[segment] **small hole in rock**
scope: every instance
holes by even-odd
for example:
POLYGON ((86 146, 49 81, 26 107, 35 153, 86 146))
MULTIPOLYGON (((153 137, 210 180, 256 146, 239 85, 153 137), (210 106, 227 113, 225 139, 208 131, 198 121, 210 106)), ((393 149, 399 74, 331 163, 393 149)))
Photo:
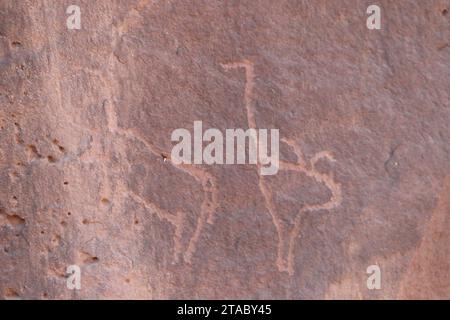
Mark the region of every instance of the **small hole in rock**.
POLYGON ((68 212, 67 215, 70 216, 71 214, 71 212, 68 212))
POLYGON ((48 157, 47 155, 47 160, 51 163, 57 162, 56 161, 56 160, 53 156, 49 155, 48 157))
POLYGON ((66 180, 64 183, 64 185, 68 185, 69 184, 66 180))
POLYGON ((16 214, 12 215, 8 215, 7 218, 8 221, 11 225, 16 226, 20 226, 24 224, 25 224, 25 219, 16 214))
POLYGON ((15 289, 11 288, 6 288, 5 292, 5 296, 8 298, 18 298, 19 296, 18 292, 15 289))
POLYGON ((442 15, 446 16, 448 13, 448 9, 444 9, 443 11, 442 9, 442 15))

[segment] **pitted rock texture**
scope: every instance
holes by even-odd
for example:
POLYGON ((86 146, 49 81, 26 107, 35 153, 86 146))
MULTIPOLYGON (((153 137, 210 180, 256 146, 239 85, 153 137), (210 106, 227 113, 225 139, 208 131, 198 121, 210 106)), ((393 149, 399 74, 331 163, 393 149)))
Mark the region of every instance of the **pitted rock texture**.
POLYGON ((197 1, 115 0, 111 1, 1 0, 0 7, 0 296, 6 299, 243 299, 343 299, 450 298, 450 20, 448 0, 412 1, 293 1, 197 1), (170 159, 172 131, 179 128, 191 129, 197 119, 207 128, 280 128, 280 171, 274 176, 261 176, 256 165, 177 165, 170 159), (366 29, 366 8, 373 3, 381 7, 381 30, 366 29), (82 270, 80 291, 66 288, 66 267, 77 264, 82 270), (68 30, 66 8, 74 3, 81 8, 81 30, 68 30), (382 272, 381 290, 368 290, 366 269, 377 264, 382 272))

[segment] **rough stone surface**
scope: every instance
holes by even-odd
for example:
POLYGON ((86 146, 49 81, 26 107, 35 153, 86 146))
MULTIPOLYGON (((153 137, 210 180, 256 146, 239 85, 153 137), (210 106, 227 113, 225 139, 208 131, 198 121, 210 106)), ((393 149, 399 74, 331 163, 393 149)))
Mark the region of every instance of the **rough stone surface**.
POLYGON ((449 0, 375 1, 382 9, 382 30, 366 29, 366 9, 374 0, 329 1, 273 0, 243 1, 176 1, 0 0, 0 266, 0 296, 7 299, 203 298, 334 299, 450 298, 450 93, 449 0), (253 165, 176 165, 170 160, 172 130, 191 127, 196 119, 209 128, 280 128, 282 167, 277 175, 261 177, 253 165), (66 267, 75 264, 82 268, 82 290, 66 289, 66 267), (67 30, 65 9, 72 4, 80 5, 82 30, 67 30), (368 290, 366 268, 377 263, 382 271, 382 290, 368 290))

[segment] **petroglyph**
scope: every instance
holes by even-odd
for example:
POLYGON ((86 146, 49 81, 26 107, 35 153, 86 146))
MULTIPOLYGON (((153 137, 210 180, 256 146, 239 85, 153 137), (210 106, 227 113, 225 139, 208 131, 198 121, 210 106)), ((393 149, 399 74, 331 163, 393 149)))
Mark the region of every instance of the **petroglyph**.
POLYGON ((254 68, 253 63, 246 59, 241 62, 222 64, 221 65, 224 69, 228 71, 232 69, 236 69, 241 68, 245 69, 245 73, 246 79, 244 95, 244 100, 249 128, 253 128, 256 129, 256 124, 254 108, 253 103, 254 77, 254 68))
MULTIPOLYGON (((169 164, 194 178, 202 187, 204 196, 196 223, 195 229, 190 239, 186 248, 182 247, 181 239, 184 232, 184 222, 185 212, 178 212, 174 215, 164 210, 157 205, 142 197, 127 188, 122 184, 123 192, 118 193, 127 195, 137 203, 156 215, 162 220, 169 222, 175 229, 173 238, 174 244, 174 261, 178 262, 181 255, 185 263, 191 263, 193 254, 195 253, 199 239, 206 223, 214 224, 214 214, 218 205, 218 192, 216 180, 211 174, 200 168, 183 164, 176 164, 172 162, 169 156, 164 156, 164 162, 169 164)), ((105 106, 108 122, 108 127, 111 134, 114 134, 126 139, 138 141, 143 144, 150 153, 158 157, 164 154, 170 154, 170 153, 150 143, 146 138, 141 136, 136 130, 130 128, 126 129, 119 127, 117 123, 117 115, 114 106, 110 103, 106 102, 105 106)))
MULTIPOLYGON (((278 269, 282 272, 286 272, 290 275, 294 275, 294 252, 296 240, 300 233, 301 221, 302 213, 323 210, 330 210, 339 206, 342 201, 342 196, 340 184, 334 181, 333 173, 322 173, 315 168, 319 160, 324 159, 334 162, 335 160, 330 152, 326 151, 317 152, 307 163, 304 158, 300 145, 294 141, 287 139, 280 139, 292 148, 297 158, 297 163, 292 163, 284 161, 280 161, 280 170, 293 171, 302 173, 325 185, 330 190, 331 194, 329 201, 321 204, 307 205, 299 209, 295 217, 293 226, 289 231, 289 226, 283 220, 278 212, 277 212, 273 198, 273 193, 266 179, 259 174, 260 162, 258 165, 259 188, 264 198, 266 207, 270 214, 278 235, 277 262, 276 262, 278 269)), ((253 99, 253 90, 255 85, 254 78, 254 67, 252 62, 248 60, 244 60, 239 62, 226 63, 221 65, 226 71, 243 68, 245 71, 246 80, 244 92, 244 102, 247 114, 248 128, 257 129, 253 99)))
MULTIPOLYGON (((218 193, 215 178, 210 174, 204 170, 192 166, 180 164, 181 165, 174 164, 168 156, 165 162, 170 164, 181 171, 193 177, 202 187, 204 194, 204 198, 201 205, 199 217, 198 217, 195 230, 189 241, 189 243, 183 254, 184 261, 190 263, 203 229, 206 223, 212 224, 214 221, 214 213, 218 205, 218 193)), ((168 221, 174 226, 175 230, 174 240, 175 246, 174 252, 175 260, 178 260, 178 256, 183 250, 180 244, 181 236, 183 232, 183 221, 184 213, 178 212, 175 219, 170 213, 163 210, 154 204, 150 204, 147 200, 144 200, 146 204, 145 207, 158 214, 162 218, 168 221)), ((142 137, 135 131, 131 129, 123 129, 119 128, 118 133, 124 137, 140 141, 152 154, 159 156, 167 152, 149 143, 146 139, 142 137)), ((136 193, 131 197, 136 200, 136 193)), ((139 203, 143 203, 141 200, 139 203)), ((128 194, 133 194, 129 192, 128 194)))
POLYGON ((136 202, 142 206, 149 211, 157 215, 159 219, 168 222, 175 228, 173 240, 174 242, 174 252, 173 254, 175 263, 179 261, 179 256, 182 251, 181 240, 183 228, 184 212, 178 212, 174 215, 160 208, 156 205, 148 201, 141 197, 137 194, 129 190, 126 194, 136 202))

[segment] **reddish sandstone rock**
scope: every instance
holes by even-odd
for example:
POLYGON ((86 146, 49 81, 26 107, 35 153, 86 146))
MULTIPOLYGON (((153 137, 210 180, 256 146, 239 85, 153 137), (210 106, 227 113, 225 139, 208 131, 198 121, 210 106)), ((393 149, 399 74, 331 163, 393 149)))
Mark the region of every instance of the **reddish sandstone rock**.
POLYGON ((4 1, 0 2, 0 212, 0 295, 4 298, 98 299, 119 298, 296 298, 351 298, 374 299, 401 298, 450 298, 449 255, 450 94, 449 0, 407 2, 378 0, 382 15, 382 30, 368 30, 366 25, 368 1, 135 1, 81 1, 81 30, 68 30, 66 25, 68 1, 4 1), (176 165, 170 160, 172 130, 191 127, 198 119, 208 128, 280 128, 280 170, 276 175, 261 177, 255 165, 176 165), (70 264, 81 266, 81 291, 66 288, 66 269, 70 264), (382 290, 368 290, 366 267, 379 264, 382 274, 382 290))

